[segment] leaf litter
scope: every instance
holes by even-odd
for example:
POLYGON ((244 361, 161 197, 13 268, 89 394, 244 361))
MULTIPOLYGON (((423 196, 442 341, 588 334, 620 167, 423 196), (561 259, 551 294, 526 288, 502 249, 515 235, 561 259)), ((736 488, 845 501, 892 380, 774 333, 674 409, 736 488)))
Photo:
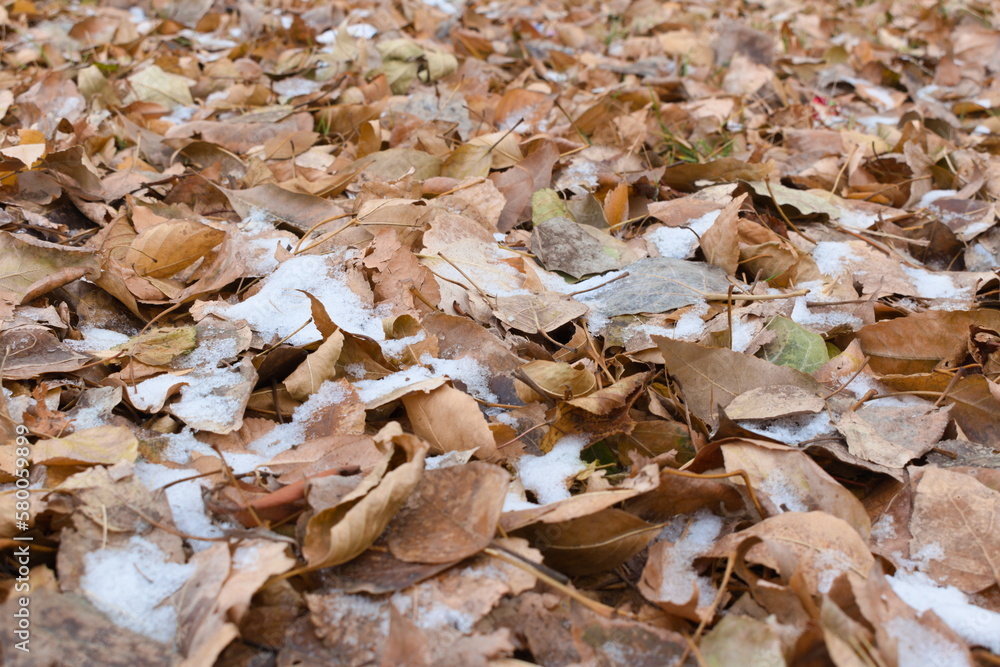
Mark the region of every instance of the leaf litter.
MULTIPOLYGON (((1000 421, 998 164, 997 15, 986 3, 753 4, 736 16, 720 3, 577 3, 331 2, 83 4, 20 0, 0 7, 5 40, 0 145, 0 376, 0 541, 8 567, 0 582, 4 614, 30 604, 39 661, 162 664, 662 665, 739 664, 989 665, 1000 661, 1000 421), (31 538, 30 588, 19 587, 15 549, 31 538)), ((12 624, 0 631, 4 655, 20 655, 12 624)))

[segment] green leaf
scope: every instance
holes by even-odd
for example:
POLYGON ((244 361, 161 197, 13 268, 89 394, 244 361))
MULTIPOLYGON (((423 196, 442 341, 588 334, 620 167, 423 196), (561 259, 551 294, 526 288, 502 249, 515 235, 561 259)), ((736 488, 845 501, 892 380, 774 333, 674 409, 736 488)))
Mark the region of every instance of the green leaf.
POLYGON ((565 202, 561 199, 556 191, 550 188, 544 188, 533 193, 532 198, 532 222, 537 225, 550 219, 560 217, 574 219, 565 202))
POLYGON ((829 355, 825 341, 822 337, 803 328, 788 318, 776 317, 764 328, 775 333, 777 338, 761 347, 760 357, 777 365, 789 367, 810 374, 829 360, 829 355))

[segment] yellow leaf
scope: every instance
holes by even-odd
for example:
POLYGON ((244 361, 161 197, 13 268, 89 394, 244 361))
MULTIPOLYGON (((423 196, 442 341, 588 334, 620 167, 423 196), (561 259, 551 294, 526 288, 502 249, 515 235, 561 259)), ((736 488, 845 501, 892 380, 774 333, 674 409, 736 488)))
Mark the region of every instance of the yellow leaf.
POLYGON ((138 440, 127 427, 106 425, 78 431, 66 437, 38 441, 32 449, 32 459, 35 464, 58 465, 112 465, 121 461, 134 462, 138 455, 138 440))

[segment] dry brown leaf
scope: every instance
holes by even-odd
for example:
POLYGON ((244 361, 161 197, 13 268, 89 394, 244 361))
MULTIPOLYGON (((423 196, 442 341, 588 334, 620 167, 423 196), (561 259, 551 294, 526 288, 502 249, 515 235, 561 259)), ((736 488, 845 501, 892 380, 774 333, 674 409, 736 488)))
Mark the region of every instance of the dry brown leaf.
POLYGON ((585 434, 593 441, 610 435, 630 431, 633 423, 628 411, 639 396, 648 378, 648 374, 640 373, 625 378, 608 387, 591 393, 586 396, 561 402, 557 405, 555 418, 540 445, 543 451, 548 451, 564 436, 574 434, 585 434))
MULTIPOLYGON (((71 661, 75 664, 85 664, 98 654, 105 653, 101 663, 113 667, 127 667, 141 664, 153 667, 166 667, 178 664, 181 658, 174 648, 124 628, 114 623, 79 595, 52 591, 40 588, 33 591, 30 598, 30 610, 35 623, 27 646, 30 650, 31 662, 39 664, 54 664, 71 661)), ((17 623, 5 623, 0 628, 0 643, 5 655, 21 655, 16 646, 23 641, 15 633, 17 623)), ((22 607, 15 596, 10 596, 3 606, 3 614, 12 616, 22 607)))
POLYGON ((655 538, 661 527, 644 521, 626 511, 610 508, 571 520, 554 523, 535 524, 519 531, 517 535, 525 537, 533 547, 539 549, 544 555, 546 564, 562 572, 574 576, 610 571, 643 549, 655 538))
POLYGON ((5 379, 26 379, 39 377, 42 373, 70 372, 78 370, 87 363, 88 357, 80 354, 66 347, 46 328, 35 325, 22 325, 0 331, 0 348, 5 351, 4 362, 0 368, 0 374, 5 379))
POLYGON ((428 563, 449 563, 469 557, 489 545, 494 536, 506 493, 509 476, 501 467, 481 462, 471 462, 467 464, 426 471, 410 499, 389 526, 387 543, 391 554, 402 561, 428 563))
MULTIPOLYGON (((573 365, 563 362, 553 362, 541 360, 536 360, 524 365, 519 370, 532 380, 536 386, 545 391, 549 396, 562 399, 585 396, 593 391, 597 386, 596 378, 592 372, 579 364, 573 365)), ((544 399, 536 394, 533 389, 522 383, 518 382, 516 388, 520 397, 526 402, 540 401, 544 399)))
POLYGON ((629 189, 627 183, 621 183, 605 196, 604 206, 605 218, 610 226, 615 227, 629 218, 629 189))
MULTIPOLYGON (((325 221, 329 221, 334 230, 343 225, 336 223, 343 218, 344 210, 328 200, 312 195, 292 192, 272 184, 266 184, 243 190, 218 189, 227 196, 234 210, 245 219, 256 209, 259 215, 263 213, 275 220, 286 222, 300 231, 304 232, 325 221)), ((347 232, 334 238, 339 242, 350 242, 355 239, 346 240, 340 237, 349 236, 356 232, 347 232)), ((333 231, 331 228, 322 231, 333 231)))
POLYGON ((874 560, 865 542, 852 526, 841 519, 819 511, 805 512, 786 512, 769 518, 750 528, 723 538, 710 552, 714 557, 724 557, 742 541, 752 537, 760 538, 763 542, 752 547, 746 557, 749 562, 766 565, 788 577, 793 573, 783 567, 791 558, 809 591, 813 594, 827 592, 835 579, 845 573, 851 578, 866 579, 874 564, 874 560))
POLYGON ((699 243, 705 256, 706 262, 721 268, 729 275, 734 275, 738 267, 740 259, 740 247, 738 235, 738 212, 748 196, 744 194, 735 198, 722 209, 712 226, 700 237, 699 243))
POLYGON ((238 624, 247 611, 252 597, 271 576, 284 573, 295 564, 295 560, 286 555, 287 546, 281 542, 262 539, 253 539, 240 542, 231 555, 229 544, 217 543, 194 555, 190 562, 196 566, 195 572, 178 594, 178 645, 190 665, 208 664, 214 661, 230 642, 239 635, 238 624))
POLYGON ((742 663, 777 667, 786 664, 779 636, 771 625, 765 621, 746 616, 736 615, 727 615, 703 638, 699 650, 707 664, 720 665, 742 663))
POLYGON ((615 257, 609 246, 612 238, 596 230, 583 226, 564 217, 553 217, 535 225, 532 233, 531 250, 549 271, 560 271, 578 279, 588 275, 604 273, 622 268, 625 264, 620 257, 615 257))
POLYGON ((535 294, 507 296, 497 298, 494 313, 497 318, 512 328, 528 333, 549 332, 585 314, 590 310, 587 306, 574 300, 570 297, 560 293, 547 291, 535 294))
POLYGON ((931 392, 929 396, 936 397, 945 396, 944 401, 951 406, 951 416, 969 438, 994 447, 1000 446, 1000 401, 993 395, 989 381, 981 375, 969 375, 961 377, 954 383, 951 374, 941 373, 927 373, 923 374, 884 376, 878 379, 899 391, 931 392))
POLYGON ((348 561, 364 552, 375 540, 416 487, 422 475, 424 458, 429 446, 417 437, 403 434, 397 423, 386 425, 376 438, 376 442, 385 452, 382 460, 353 491, 343 497, 337 505, 322 509, 310 517, 306 523, 302 540, 302 552, 310 570, 333 566, 348 561))
POLYGON ((927 467, 917 484, 910 527, 913 538, 910 544, 911 554, 923 553, 928 559, 920 569, 942 584, 953 586, 970 593, 977 592, 1000 582, 1000 525, 1000 491, 985 485, 971 476, 955 471, 927 467))
POLYGON ((852 526, 863 538, 867 538, 871 530, 871 523, 862 502, 826 472, 807 455, 796 449, 763 441, 731 440, 720 442, 727 473, 742 470, 747 474, 750 484, 769 513, 773 515, 786 511, 806 512, 817 510, 842 519, 852 526))
POLYGON ((157 328, 130 339, 127 343, 106 352, 95 354, 101 358, 110 358, 122 356, 134 359, 149 366, 164 366, 169 364, 174 358, 192 351, 197 345, 196 328, 191 326, 183 327, 157 328))
POLYGON ((131 267, 140 276, 158 278, 170 278, 202 258, 222 242, 226 234, 222 231, 197 222, 186 220, 171 220, 146 229, 136 236, 122 260, 126 265, 131 267))
POLYGON ((826 402, 814 393, 793 385, 774 385, 754 388, 735 397, 725 408, 726 416, 733 420, 750 419, 772 419, 804 414, 815 414, 826 408, 826 402))
POLYGON ((519 528, 538 522, 546 524, 563 522, 582 517, 601 511, 623 501, 657 488, 659 481, 655 463, 641 469, 636 476, 628 479, 617 487, 609 490, 593 491, 576 495, 564 500, 535 508, 506 512, 501 516, 501 528, 508 533, 519 528))
POLYGON ((455 149, 443 163, 441 169, 441 176, 458 179, 484 177, 489 174, 493 159, 489 146, 466 144, 455 149))
POLYGON ((338 330, 327 337, 316 350, 310 353, 306 358, 284 381, 285 386, 291 396, 297 400, 304 401, 308 396, 317 391, 324 381, 335 379, 337 372, 337 368, 344 342, 344 334, 338 330))
POLYGON ((958 366, 968 352, 969 327, 973 325, 990 329, 1000 328, 1000 312, 992 310, 971 311, 930 311, 912 314, 906 317, 883 321, 860 329, 858 335, 862 351, 869 357, 871 370, 881 374, 912 374, 929 372, 939 365, 958 366))
POLYGON ((14 235, 7 232, 0 232, 0 254, 4 258, 0 263, 0 289, 11 293, 18 302, 29 297, 33 298, 85 276, 95 279, 99 273, 98 261, 93 252, 42 242, 25 235, 14 235))
POLYGON ((930 409, 919 407, 885 407, 874 405, 867 405, 856 411, 852 410, 844 413, 836 423, 837 428, 844 436, 851 454, 865 460, 891 468, 903 468, 909 461, 922 456, 932 449, 942 436, 950 420, 949 410, 930 409))
POLYGON ((496 452, 496 444, 486 421, 475 400, 468 394, 445 384, 428 392, 410 392, 402 397, 414 433, 428 442, 433 452, 439 454, 452 451, 475 450, 477 459, 490 459, 496 452))
POLYGON ((744 498, 730 479, 715 479, 673 475, 668 468, 659 473, 659 486, 626 502, 625 507, 628 511, 649 521, 665 521, 677 515, 692 514, 703 508, 719 513, 731 513, 749 505, 745 503, 744 498))
POLYGON ((698 184, 701 180, 716 183, 726 183, 740 181, 754 181, 767 180, 774 171, 774 163, 749 163, 733 158, 721 158, 717 160, 701 164, 693 164, 687 163, 669 167, 664 173, 662 182, 676 189, 684 191, 692 191, 698 188, 698 184))
POLYGON ((530 206, 532 194, 539 189, 549 186, 552 168, 559 158, 559 150, 553 142, 547 141, 507 171, 491 174, 490 178, 507 200, 497 223, 497 229, 501 232, 509 231, 525 217, 525 208, 530 206))
POLYGON ((652 336, 665 359, 667 372, 678 380, 684 393, 685 400, 692 413, 707 423, 716 423, 716 407, 724 408, 738 396, 752 389, 780 385, 792 385, 813 394, 825 393, 822 386, 811 377, 793 369, 774 365, 767 361, 722 348, 707 348, 699 345, 657 336, 652 336))

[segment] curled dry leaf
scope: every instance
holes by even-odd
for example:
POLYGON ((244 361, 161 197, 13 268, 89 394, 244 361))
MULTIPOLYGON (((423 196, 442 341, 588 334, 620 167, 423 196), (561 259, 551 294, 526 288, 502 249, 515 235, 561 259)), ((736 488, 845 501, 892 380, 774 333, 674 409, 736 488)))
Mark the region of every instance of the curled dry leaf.
POLYGON ((750 484, 768 511, 773 515, 786 511, 802 512, 818 510, 847 521, 862 537, 867 538, 871 530, 871 523, 863 505, 855 496, 826 472, 807 455, 796 449, 763 441, 731 440, 720 442, 727 472, 742 470, 747 474, 750 484))
POLYGON ((295 565, 295 560, 286 555, 287 545, 281 542, 262 539, 240 541, 231 554, 229 544, 216 543, 195 555, 189 563, 196 567, 195 572, 178 594, 178 645, 190 665, 212 663, 239 632, 237 625, 245 614, 252 598, 269 577, 283 573, 295 565))
POLYGON ((0 289, 11 293, 18 302, 29 296, 33 298, 85 276, 95 279, 100 272, 98 260, 93 252, 44 242, 24 235, 14 235, 7 232, 0 232, 0 289))
POLYGON ((874 564, 874 559, 863 539, 851 525, 841 519, 820 511, 806 512, 786 512, 766 519, 753 527, 727 536, 718 542, 709 553, 715 557, 724 557, 745 539, 758 537, 762 542, 751 547, 746 556, 748 562, 764 565, 779 572, 787 579, 794 572, 800 574, 808 590, 814 594, 828 592, 835 579, 842 574, 862 580, 866 579, 874 564))
POLYGON ((317 391, 324 381, 331 380, 337 376, 337 366, 343 347, 345 338, 343 333, 339 329, 327 337, 316 350, 308 354, 306 358, 285 380, 284 384, 290 395, 297 400, 305 400, 308 396, 317 391))
POLYGON ((201 259, 222 242, 226 234, 222 231, 197 222, 185 220, 170 220, 146 229, 134 238, 122 261, 140 276, 156 278, 169 278, 201 259))
POLYGON ((451 451, 475 450, 478 458, 489 459, 496 453, 496 444, 485 418, 475 400, 467 394, 449 385, 443 385, 426 392, 413 390, 402 397, 414 433, 428 442, 435 455, 451 451))
POLYGON ((735 198, 722 209, 712 226, 700 237, 699 242, 707 262, 722 269, 729 275, 735 274, 740 258, 740 253, 737 218, 739 209, 748 195, 744 194, 735 198))
POLYGON ((422 475, 425 454, 429 448, 428 444, 415 436, 403 434, 398 424, 392 422, 377 435, 376 443, 384 450, 383 458, 356 488, 340 500, 339 504, 326 508, 314 508, 315 513, 305 522, 302 551, 310 570, 333 566, 348 561, 364 552, 375 540, 416 487, 422 475))
POLYGON ((561 402, 557 405, 555 418, 540 445, 544 452, 550 450, 560 438, 570 434, 586 434, 591 440, 595 441, 606 436, 629 431, 634 423, 628 413, 630 408, 640 394, 650 374, 639 373, 625 378, 608 387, 596 391, 585 396, 561 402))
MULTIPOLYGON (((521 366, 520 371, 532 380, 537 387, 545 391, 548 396, 558 398, 569 398, 585 396, 593 391, 597 386, 596 378, 593 372, 579 365, 573 365, 563 362, 553 362, 542 360, 535 360, 521 366)), ((545 399, 534 392, 533 388, 519 382, 516 386, 519 396, 526 402, 537 402, 545 399)))
POLYGON ((517 535, 525 537, 532 546, 540 550, 544 556, 546 564, 569 575, 574 576, 610 571, 646 547, 661 529, 658 525, 650 524, 627 512, 612 508, 607 508, 587 515, 561 522, 538 523, 518 531, 517 535))

